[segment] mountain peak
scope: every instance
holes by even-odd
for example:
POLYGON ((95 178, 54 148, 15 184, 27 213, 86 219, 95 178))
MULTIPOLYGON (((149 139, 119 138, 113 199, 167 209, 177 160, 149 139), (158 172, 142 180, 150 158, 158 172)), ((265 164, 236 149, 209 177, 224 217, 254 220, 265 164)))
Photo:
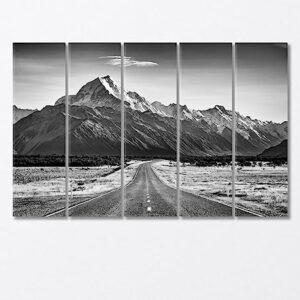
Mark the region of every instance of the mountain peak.
POLYGON ((96 78, 86 84, 87 86, 87 84, 98 83, 101 81, 99 77, 96 77, 96 78))
POLYGON ((101 79, 107 80, 111 80, 111 79, 110 75, 106 75, 106 76, 101 77, 101 79))
POLYGON ((119 99, 121 98, 121 93, 120 89, 111 78, 109 75, 107 75, 100 78, 100 81, 105 88, 108 92, 110 94, 119 99))
POLYGON ((91 81, 88 82, 83 86, 82 87, 79 91, 78 93, 82 92, 83 91, 90 91, 94 90, 101 85, 101 82, 99 77, 97 77, 91 81))
POLYGON ((221 112, 226 112, 226 110, 224 106, 220 105, 215 105, 214 108, 223 111, 221 112))
POLYGON ((154 101, 153 103, 152 101, 152 105, 162 105, 162 103, 158 101, 154 101))
POLYGON ((111 77, 108 75, 101 77, 100 79, 98 78, 99 79, 101 83, 107 82, 109 85, 110 86, 114 86, 115 84, 111 77))

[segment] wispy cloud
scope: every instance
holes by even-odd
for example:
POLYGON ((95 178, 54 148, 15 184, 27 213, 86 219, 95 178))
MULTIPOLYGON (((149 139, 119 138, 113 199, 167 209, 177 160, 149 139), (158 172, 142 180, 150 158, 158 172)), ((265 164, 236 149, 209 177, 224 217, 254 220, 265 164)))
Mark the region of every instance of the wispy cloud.
MULTIPOLYGON (((127 67, 133 66, 142 67, 149 67, 158 66, 158 63, 149 61, 139 61, 132 57, 126 57, 125 55, 124 60, 124 66, 127 67)), ((115 66, 121 65, 121 56, 103 56, 98 58, 105 61, 105 63, 110 65, 115 66)))

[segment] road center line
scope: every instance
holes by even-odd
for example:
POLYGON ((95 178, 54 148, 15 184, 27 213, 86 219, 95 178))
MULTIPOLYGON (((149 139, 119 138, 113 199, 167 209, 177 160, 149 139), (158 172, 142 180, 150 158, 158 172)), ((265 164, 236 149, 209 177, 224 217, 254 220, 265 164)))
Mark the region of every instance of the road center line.
MULTIPOLYGON (((145 166, 145 170, 146 186, 146 194, 147 202, 150 203, 149 187, 148 182, 147 170, 145 166)), ((147 207, 147 211, 149 214, 152 210, 152 209, 150 205, 148 206, 147 207)))
POLYGON ((147 175, 147 171, 146 170, 147 170, 145 166, 145 171, 146 183, 146 194, 149 195, 148 179, 147 175))

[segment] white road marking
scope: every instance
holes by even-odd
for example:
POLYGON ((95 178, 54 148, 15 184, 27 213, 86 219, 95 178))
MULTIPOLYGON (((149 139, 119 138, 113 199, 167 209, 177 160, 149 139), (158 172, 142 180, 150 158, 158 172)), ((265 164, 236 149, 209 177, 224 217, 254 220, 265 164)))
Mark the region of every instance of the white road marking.
MULTIPOLYGON (((149 204, 150 202, 150 198, 149 191, 148 180, 146 168, 145 169, 146 185, 146 196, 147 200, 146 200, 149 204)), ((152 210, 151 206, 148 206, 147 208, 147 212, 150 213, 152 210)))
POLYGON ((149 195, 149 192, 148 181, 146 168, 145 166, 145 170, 146 184, 146 194, 149 195))

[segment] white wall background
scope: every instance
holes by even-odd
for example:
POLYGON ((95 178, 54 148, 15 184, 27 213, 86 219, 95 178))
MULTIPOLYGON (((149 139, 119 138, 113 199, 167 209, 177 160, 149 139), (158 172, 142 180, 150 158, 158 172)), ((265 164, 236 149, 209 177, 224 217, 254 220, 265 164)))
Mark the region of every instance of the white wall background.
POLYGON ((300 299, 300 208, 298 182, 300 132, 297 126, 299 122, 300 96, 298 83, 300 79, 300 22, 298 1, 286 0, 260 1, 184 0, 179 4, 171 0, 65 1, 58 0, 46 1, 9 1, 1 2, 0 21, 0 51, 1 115, 0 122, 1 146, 0 165, 1 187, 0 214, 0 298, 24 300, 59 299, 226 299, 300 299), (105 220, 97 219, 75 220, 16 220, 12 216, 12 42, 47 42, 160 41, 231 42, 290 42, 291 68, 290 141, 292 146, 290 160, 291 219, 285 220, 148 220, 105 220))

